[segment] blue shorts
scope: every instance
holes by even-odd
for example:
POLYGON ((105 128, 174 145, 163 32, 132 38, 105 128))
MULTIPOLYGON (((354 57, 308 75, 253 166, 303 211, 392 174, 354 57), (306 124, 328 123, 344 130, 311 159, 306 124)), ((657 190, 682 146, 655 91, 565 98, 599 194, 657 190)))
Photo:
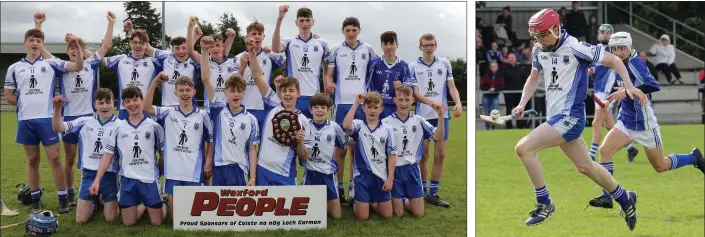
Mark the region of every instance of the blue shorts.
POLYGON ((213 172, 212 182, 212 186, 247 186, 248 177, 246 177, 245 173, 242 169, 238 164, 228 164, 230 165, 219 166, 215 166, 213 172))
MULTIPOLYGON (((124 120, 128 119, 129 115, 129 113, 125 110, 127 109, 120 109, 118 112, 118 119, 123 120, 124 120)), ((147 112, 143 112, 144 116, 152 118, 147 112)), ((155 121, 157 120, 155 119, 154 119, 155 121)))
MULTIPOLYGON (((113 172, 105 172, 100 182, 99 194, 104 202, 109 202, 117 200, 118 189, 117 178, 117 174, 113 172)), ((82 169, 82 173, 79 194, 79 199, 89 201, 95 201, 98 196, 92 196, 89 190, 95 179, 97 171, 85 169, 82 169)))
POLYGON ((351 195, 353 196, 354 200, 364 203, 377 203, 386 202, 391 200, 391 192, 384 192, 383 189, 384 181, 371 172, 362 172, 353 178, 353 183, 351 195))
POLYGON ((154 208, 161 208, 162 200, 158 181, 151 183, 143 183, 142 181, 128 178, 121 176, 120 179, 119 206, 122 208, 127 208, 141 204, 143 204, 147 207, 154 208))
MULTIPOLYGON (((332 117, 335 122, 339 125, 342 126, 344 120, 347 114, 350 110, 352 106, 351 104, 336 104, 338 105, 334 105, 332 112, 332 117)), ((355 113, 355 115, 354 119, 357 119, 365 121, 366 117, 362 107, 364 105, 359 105, 355 113)))
POLYGON ((174 186, 203 186, 203 184, 201 183, 195 182, 183 181, 167 179, 165 181, 165 192, 170 195, 173 196, 174 194, 174 186))
POLYGON ((411 165, 398 166, 395 168, 394 179, 394 184, 392 188, 391 194, 393 198, 406 198, 410 199, 423 197, 424 193, 420 173, 420 169, 418 164, 409 164, 411 165))
MULTIPOLYGON (((74 144, 78 144, 78 133, 72 133, 66 134, 62 133, 62 135, 61 140, 65 143, 74 144)), ((72 121, 79 118, 93 116, 92 112, 91 114, 87 114, 78 116, 64 116, 63 120, 66 122, 72 121)))
POLYGON ((256 171, 256 186, 296 186, 296 177, 288 177, 277 174, 264 168, 260 166, 257 166, 256 171))
POLYGON ((305 170, 303 180, 303 185, 325 185, 327 190, 327 200, 335 200, 339 198, 337 188, 337 179, 335 173, 331 174, 325 174, 315 171, 309 170, 305 170))
POLYGON ((267 114, 265 110, 250 110, 248 109, 247 111, 252 114, 253 114, 256 119, 257 119, 259 128, 260 130, 261 131, 267 114))
POLYGON ((310 101, 312 97, 313 96, 299 96, 296 103, 296 108, 299 109, 302 113, 304 115, 308 118, 312 118, 312 115, 310 111, 310 101))
MULTIPOLYGON (((449 118, 445 118, 444 121, 444 141, 446 141, 448 140, 449 130, 449 118)), ((428 119, 427 121, 432 125, 435 127, 439 126, 438 125, 438 119, 428 119)))
POLYGON ((384 104, 382 113, 380 115, 379 119, 381 120, 391 115, 396 112, 397 106, 394 104, 384 104))
POLYGON ((568 143, 580 137, 584 129, 585 125, 585 119, 566 115, 562 114, 559 114, 548 119, 547 123, 553 127, 568 143))
POLYGON ((18 121, 15 142, 25 145, 39 145, 40 142, 45 146, 53 145, 59 142, 59 133, 53 131, 52 126, 52 119, 48 118, 41 118, 37 119, 23 120, 18 121))

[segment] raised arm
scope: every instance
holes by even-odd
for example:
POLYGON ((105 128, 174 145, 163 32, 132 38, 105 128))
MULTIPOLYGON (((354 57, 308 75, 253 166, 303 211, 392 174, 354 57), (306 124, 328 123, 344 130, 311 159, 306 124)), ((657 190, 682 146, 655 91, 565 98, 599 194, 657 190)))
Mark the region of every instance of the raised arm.
POLYGON ((227 38, 226 38, 224 50, 223 55, 227 56, 229 53, 232 47, 234 41, 235 35, 236 37, 235 31, 231 28, 227 28, 226 33, 227 38))
POLYGON ((63 117, 61 112, 63 105, 65 101, 62 96, 58 95, 60 96, 55 96, 52 100, 53 105, 54 109, 54 113, 52 119, 52 128, 54 132, 65 132, 66 130, 65 126, 63 124, 63 117))
MULTIPOLYGON (((46 19, 46 14, 42 12, 38 12, 34 14, 34 18, 35 28, 41 31, 42 29, 42 24, 46 19)), ((41 56, 46 59, 49 59, 53 57, 53 55, 44 47, 42 53, 41 51, 41 56)))
MULTIPOLYGON (((215 89, 210 78, 211 78, 210 61, 209 56, 210 56, 209 52, 210 48, 214 46, 214 39, 210 36, 206 36, 201 39, 201 50, 200 59, 202 63, 200 69, 201 67, 201 74, 202 82, 204 86, 204 90, 207 96, 207 98, 212 99, 215 97, 215 89)), ((203 103, 210 103, 210 101, 206 101, 203 103)))
POLYGON ((162 71, 156 76, 150 85, 146 94, 144 97, 144 102, 143 111, 153 116, 156 115, 156 110, 155 112, 153 105, 152 107, 154 93, 159 84, 166 82, 169 80, 169 76, 166 72, 162 71))
POLYGON ((99 57, 100 59, 104 58, 107 53, 111 47, 112 43, 112 40, 114 25, 116 21, 116 16, 113 12, 109 11, 108 12, 107 14, 108 24, 106 28, 106 32, 102 41, 101 46, 97 52, 96 53, 99 57))
POLYGON ((362 103, 366 96, 365 94, 358 94, 355 101, 356 102, 351 105, 351 108, 346 115, 343 122, 342 127, 345 131, 352 131, 354 128, 353 122, 355 115, 355 111, 357 111, 358 106, 362 103))
MULTIPOLYGON (((202 59, 201 55, 196 52, 194 48, 195 48, 195 41, 199 39, 202 34, 199 27, 194 29, 194 28, 198 20, 199 19, 195 16, 191 16, 189 20, 189 22, 187 26, 187 35, 186 37, 187 41, 186 43, 187 47, 187 51, 189 55, 194 61, 196 64, 201 65, 202 59), (195 33, 198 37, 194 38, 195 33), (200 35, 196 33, 201 33, 200 35)), ((203 46, 200 47, 203 49, 203 46)), ((206 60, 208 60, 207 58, 206 56, 206 60)), ((202 76, 202 78, 206 78, 204 77, 202 76)))
POLYGON ((280 34, 280 30, 281 24, 285 16, 288 11, 289 7, 288 5, 283 5, 279 7, 279 12, 272 38, 272 50, 277 53, 280 53, 284 51, 284 48, 286 46, 281 43, 280 34))
MULTIPOLYGON (((262 96, 266 96, 270 89, 268 82, 263 78, 263 73, 258 61, 260 60, 248 60, 250 69, 251 69, 251 73, 262 96)), ((251 52, 255 52, 254 47, 254 40, 249 37, 246 41, 246 45, 248 49, 247 57, 257 57, 248 53, 251 52)), ((244 65, 240 67, 244 67, 244 65)))
MULTIPOLYGON (((83 52, 84 54, 83 49, 79 43, 77 38, 76 37, 72 35, 68 37, 69 41, 69 44, 72 44, 74 48, 75 46, 76 52, 76 58, 79 59, 83 59, 84 57, 83 52)), ((74 62, 67 62, 66 71, 69 72, 75 72, 83 70, 84 62, 84 60, 77 60, 74 62)))

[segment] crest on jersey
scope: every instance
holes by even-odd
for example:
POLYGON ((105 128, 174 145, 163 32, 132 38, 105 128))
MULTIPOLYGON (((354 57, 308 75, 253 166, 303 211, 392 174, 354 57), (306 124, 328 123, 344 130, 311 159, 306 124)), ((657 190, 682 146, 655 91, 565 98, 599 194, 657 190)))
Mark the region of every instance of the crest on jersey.
POLYGON ((231 67, 227 67, 227 71, 228 73, 232 73, 234 69, 231 67))
POLYGON ((262 61, 262 65, 266 65, 266 60, 263 59, 262 61))
POLYGON ((362 60, 366 60, 366 54, 362 54, 361 57, 362 60))
POLYGON ((327 141, 330 142, 332 141, 332 136, 333 135, 329 134, 327 136, 327 141))
POLYGON ((400 73, 401 72, 397 72, 395 78, 395 79, 399 79, 400 73))
POLYGON ((84 68, 84 72, 85 70, 87 72, 88 70, 88 66, 85 66, 84 68))
POLYGON ((416 127, 414 124, 412 127, 412 132, 416 133, 414 132, 416 132, 416 127))
POLYGON ((41 72, 44 73, 46 72, 46 67, 44 66, 41 67, 41 72))
POLYGON ((563 59, 563 63, 565 64, 569 64, 570 62, 569 57, 568 55, 564 55, 563 59))
POLYGON ((386 139, 383 137, 380 138, 380 143, 384 144, 386 139))
POLYGON ((318 45, 314 46, 314 52, 317 52, 318 50, 318 46, 316 46, 318 45))
POLYGON ((150 139, 151 135, 151 133, 150 132, 146 132, 145 135, 145 139, 148 140, 150 139))
POLYGON ((143 64, 144 67, 148 67, 148 65, 147 61, 144 61, 143 64))
POLYGON ((437 71, 437 73, 439 76, 442 75, 442 69, 439 68, 437 71))
POLYGON ((246 127, 245 123, 243 123, 245 122, 241 123, 240 128, 243 132, 244 131, 246 127))
POLYGON ((194 130, 198 130, 200 126, 199 123, 194 123, 194 130))

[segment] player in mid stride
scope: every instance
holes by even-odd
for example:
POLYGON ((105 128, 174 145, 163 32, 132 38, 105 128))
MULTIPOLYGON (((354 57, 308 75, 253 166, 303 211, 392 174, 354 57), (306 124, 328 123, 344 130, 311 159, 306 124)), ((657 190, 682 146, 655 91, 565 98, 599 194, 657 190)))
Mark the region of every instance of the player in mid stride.
MULTIPOLYGON (((544 181, 541 164, 537 156, 538 151, 558 146, 582 174, 589 177, 609 192, 614 199, 621 205, 629 229, 634 230, 636 223, 636 192, 623 189, 610 175, 606 169, 590 159, 585 142, 581 135, 585 125, 585 100, 587 96, 588 76, 588 67, 593 63, 601 63, 610 68, 614 68, 618 75, 628 78, 628 72, 620 58, 604 51, 600 46, 589 46, 581 43, 561 28, 560 18, 557 12, 551 9, 543 9, 531 17, 528 24, 530 35, 538 41, 533 49, 532 70, 524 87, 520 103, 512 112, 523 117, 524 107, 536 90, 541 75, 546 82, 547 122, 542 124, 518 142, 515 150, 534 186, 537 202, 536 206, 525 223, 529 225, 539 224, 549 217, 555 210, 555 205, 549 197, 549 193, 544 181)), ((644 104, 646 96, 628 80, 625 83, 625 88, 630 97, 636 97, 644 104)))
MULTIPOLYGON (((705 174, 705 160, 700 149, 694 148, 690 154, 674 154, 664 157, 663 145, 661 141, 660 129, 656 119, 650 98, 645 105, 639 105, 632 99, 626 96, 624 89, 620 89, 609 96, 610 101, 621 101, 622 104, 617 123, 608 133, 600 148, 600 164, 608 164, 612 168, 612 156, 623 147, 633 141, 641 144, 648 159, 654 169, 658 172, 664 172, 688 165, 693 165, 705 174)), ((659 91, 658 83, 650 73, 646 64, 639 56, 638 52, 632 48, 632 42, 630 34, 626 32, 617 32, 610 37, 609 44, 612 52, 622 60, 624 60, 630 73, 629 81, 637 86, 643 92, 648 94, 659 91)), ((603 195, 591 200, 588 204, 594 207, 613 208, 612 198, 604 191, 603 195)), ((617 77, 617 82, 621 83, 624 79, 617 77)))

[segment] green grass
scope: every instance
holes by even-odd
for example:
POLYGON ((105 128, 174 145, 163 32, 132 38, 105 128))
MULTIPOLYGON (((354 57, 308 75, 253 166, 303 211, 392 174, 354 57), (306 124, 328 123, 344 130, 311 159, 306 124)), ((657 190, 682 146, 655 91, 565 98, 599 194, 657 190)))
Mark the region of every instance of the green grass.
MULTIPOLYGON (((444 199, 451 203, 452 207, 448 209, 427 205, 425 214, 423 218, 403 217, 395 217, 390 220, 384 220, 373 213, 367 222, 356 221, 351 207, 344 207, 342 220, 328 220, 327 230, 295 231, 268 231, 246 232, 247 236, 364 236, 384 234, 391 236, 436 236, 440 233, 444 236, 466 236, 467 210, 467 186, 466 115, 452 120, 446 162, 440 193, 444 199)), ((17 121, 14 113, 1 113, 2 144, 0 169, 2 182, 1 190, 2 197, 11 208, 21 212, 20 216, 0 218, 1 226, 25 221, 29 212, 30 206, 23 206, 17 202, 15 185, 19 183, 27 183, 26 172, 26 158, 22 147, 14 142, 17 121)), ((130 228, 123 227, 121 222, 107 223, 103 220, 102 213, 98 213, 88 224, 82 225, 75 224, 75 211, 59 216, 60 228, 56 236, 97 236, 101 235, 118 236, 229 236, 243 234, 238 232, 174 231, 169 217, 167 223, 158 227, 152 227, 146 216, 136 227, 130 228)), ((42 159, 40 166, 41 185, 45 190, 42 201, 47 208, 55 213, 59 208, 50 168, 42 151, 42 159)), ((0 236, 25 236, 23 225, 1 230, 0 236)), ((77 189, 81 173, 77 170, 75 186, 77 189)), ((303 172, 299 166, 299 175, 303 172)))
MULTIPOLYGON (((590 208, 584 210, 589 200, 601 194, 601 189, 588 178, 578 173, 568 158, 557 148, 548 149, 539 153, 551 198, 555 202, 557 210, 550 218, 540 225, 528 227, 524 224, 536 202, 531 183, 513 149, 519 140, 531 130, 504 130, 486 131, 476 131, 476 236, 533 236, 686 236, 690 237, 704 236, 704 181, 702 172, 691 166, 686 166, 676 170, 663 173, 656 173, 646 158, 640 145, 635 146, 642 150, 633 163, 627 163, 626 153, 623 149, 614 156, 615 177, 624 188, 638 191, 639 197, 637 208, 638 220, 635 231, 629 231, 624 220, 619 214, 619 205, 615 203, 615 208, 610 210, 590 208)), ((703 125, 670 125, 661 127, 662 137, 666 154, 675 153, 689 153, 694 146, 704 148, 703 125)), ((592 132, 589 128, 582 133, 586 141, 590 142, 592 132)))

